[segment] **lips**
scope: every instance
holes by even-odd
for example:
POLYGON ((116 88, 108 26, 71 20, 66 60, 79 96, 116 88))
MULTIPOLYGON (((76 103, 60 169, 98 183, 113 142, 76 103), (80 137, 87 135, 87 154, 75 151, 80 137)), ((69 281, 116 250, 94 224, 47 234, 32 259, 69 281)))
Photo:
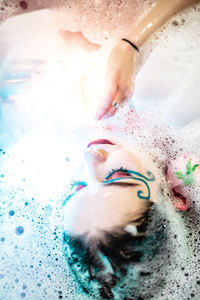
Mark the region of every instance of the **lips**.
POLYGON ((103 139, 99 139, 94 141, 93 141, 88 144, 87 147, 88 149, 91 145, 100 144, 108 144, 113 145, 115 144, 109 141, 110 140, 103 139))

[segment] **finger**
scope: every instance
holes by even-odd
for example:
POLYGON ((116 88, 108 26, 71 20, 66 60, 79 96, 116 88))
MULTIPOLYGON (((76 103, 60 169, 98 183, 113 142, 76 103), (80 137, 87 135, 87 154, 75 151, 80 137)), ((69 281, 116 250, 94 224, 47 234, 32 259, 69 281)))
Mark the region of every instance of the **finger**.
MULTIPOLYGON (((113 101, 116 101, 119 105, 121 104, 130 98, 133 94, 133 85, 124 87, 126 85, 123 85, 123 88, 118 87, 118 91, 113 101)), ((106 117, 110 117, 114 115, 119 108, 115 106, 111 106, 109 110, 108 110, 104 116, 106 117)))
POLYGON ((100 120, 109 109, 112 104, 114 98, 115 98, 117 90, 116 84, 113 82, 112 81, 107 89, 106 87, 106 92, 104 94, 103 98, 100 103, 98 108, 97 111, 95 118, 98 120, 100 120))
MULTIPOLYGON (((122 91, 119 89, 113 100, 114 101, 115 101, 120 105, 123 101, 124 98, 123 95, 122 91)), ((119 108, 115 106, 112 105, 110 108, 104 115, 105 118, 113 116, 119 108)))

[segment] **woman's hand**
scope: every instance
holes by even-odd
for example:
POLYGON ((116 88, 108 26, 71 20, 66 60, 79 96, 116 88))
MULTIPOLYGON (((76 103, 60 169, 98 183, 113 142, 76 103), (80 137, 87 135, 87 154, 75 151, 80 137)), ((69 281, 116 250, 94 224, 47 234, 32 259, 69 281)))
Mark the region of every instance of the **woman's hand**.
POLYGON ((99 120, 103 117, 109 117, 115 114, 117 108, 111 105, 114 100, 120 105, 121 104, 132 96, 133 92, 134 67, 135 51, 129 44, 121 40, 111 51, 108 60, 106 68, 106 73, 105 77, 106 85, 104 95, 99 105, 96 115, 96 119, 99 120))
MULTIPOLYGON (((116 101, 119 105, 127 99, 132 96, 133 92, 134 59, 136 53, 132 47, 124 41, 120 41, 112 50, 108 60, 106 72, 106 86, 104 95, 99 105, 96 115, 96 119, 99 120, 103 117, 112 116, 116 111, 116 107, 112 107, 112 102, 116 101)), ((162 0, 158 0, 149 12, 136 24, 134 24, 129 33, 124 37, 133 43, 139 48, 143 45, 146 40, 163 25, 170 17, 189 6, 199 1, 199 0, 162 0)))
POLYGON ((85 37, 81 31, 71 32, 73 31, 65 30, 59 30, 59 34, 66 42, 66 47, 67 51, 74 49, 72 48, 80 47, 85 51, 89 53, 91 53, 100 49, 101 47, 99 44, 95 43, 92 42, 85 37))

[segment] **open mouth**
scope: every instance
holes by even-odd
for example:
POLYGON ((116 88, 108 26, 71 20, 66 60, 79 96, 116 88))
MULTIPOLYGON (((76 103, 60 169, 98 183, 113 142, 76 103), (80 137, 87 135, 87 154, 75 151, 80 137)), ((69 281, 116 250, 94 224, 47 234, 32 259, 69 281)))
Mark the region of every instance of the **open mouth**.
POLYGON ((88 144, 87 147, 88 149, 91 145, 100 144, 108 144, 113 145, 115 144, 109 141, 110 140, 103 139, 99 139, 94 141, 93 141, 88 144))

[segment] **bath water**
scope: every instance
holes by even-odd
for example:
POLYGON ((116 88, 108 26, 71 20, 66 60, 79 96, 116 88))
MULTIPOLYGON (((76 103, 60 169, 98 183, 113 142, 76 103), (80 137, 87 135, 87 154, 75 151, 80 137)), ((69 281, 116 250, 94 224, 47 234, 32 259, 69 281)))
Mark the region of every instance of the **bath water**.
MULTIPOLYGON (((8 1, 2 2, 0 17, 3 22, 0 28, 1 59, 0 74, 0 236, 0 300, 30 299, 58 299, 81 300, 94 298, 83 294, 76 283, 71 277, 62 249, 62 203, 68 193, 71 180, 84 178, 83 152, 88 142, 97 138, 105 138, 141 147, 150 154, 162 176, 164 167, 184 153, 192 153, 199 156, 200 139, 199 135, 200 127, 198 104, 200 70, 199 65, 200 5, 195 5, 174 17, 143 47, 137 61, 137 72, 134 97, 117 112, 115 117, 99 122, 94 120, 94 112, 103 90, 103 70, 105 66, 104 58, 118 38, 124 35, 132 23, 137 21, 156 2, 148 1, 94 1, 60 1, 59 6, 54 1, 20 1, 20 6, 8 1), (67 31, 81 31, 86 40, 100 45, 100 49, 91 55, 76 49, 79 59, 66 49, 68 43, 57 33, 61 29, 67 31), (7 88, 13 76, 23 76, 17 71, 27 69, 28 84, 17 92, 7 88), (43 8, 47 10, 19 16, 5 21, 10 16, 43 8), (70 69, 76 63, 76 73, 70 69), (99 22, 103 17, 106 22, 99 22), (90 17, 93 22, 87 22, 90 17), (98 78, 97 84, 93 78, 98 78)), ((163 267, 160 256, 160 273, 155 273, 152 282, 144 281, 144 291, 159 278, 166 279, 162 289, 157 291, 155 285, 153 299, 158 300, 179 300, 200 299, 200 259, 199 248, 200 226, 199 222, 200 206, 200 186, 185 187, 190 201, 190 211, 182 213, 172 210, 169 217, 171 221, 170 236, 172 242, 167 250, 171 253, 171 265, 163 267)), ((162 197, 168 203, 171 199, 166 185, 162 197)), ((123 289, 131 292, 130 286, 131 276, 129 284, 125 284, 123 289)), ((120 299, 121 286, 115 299, 120 299)), ((126 298, 134 299, 132 295, 127 293, 126 298)))

